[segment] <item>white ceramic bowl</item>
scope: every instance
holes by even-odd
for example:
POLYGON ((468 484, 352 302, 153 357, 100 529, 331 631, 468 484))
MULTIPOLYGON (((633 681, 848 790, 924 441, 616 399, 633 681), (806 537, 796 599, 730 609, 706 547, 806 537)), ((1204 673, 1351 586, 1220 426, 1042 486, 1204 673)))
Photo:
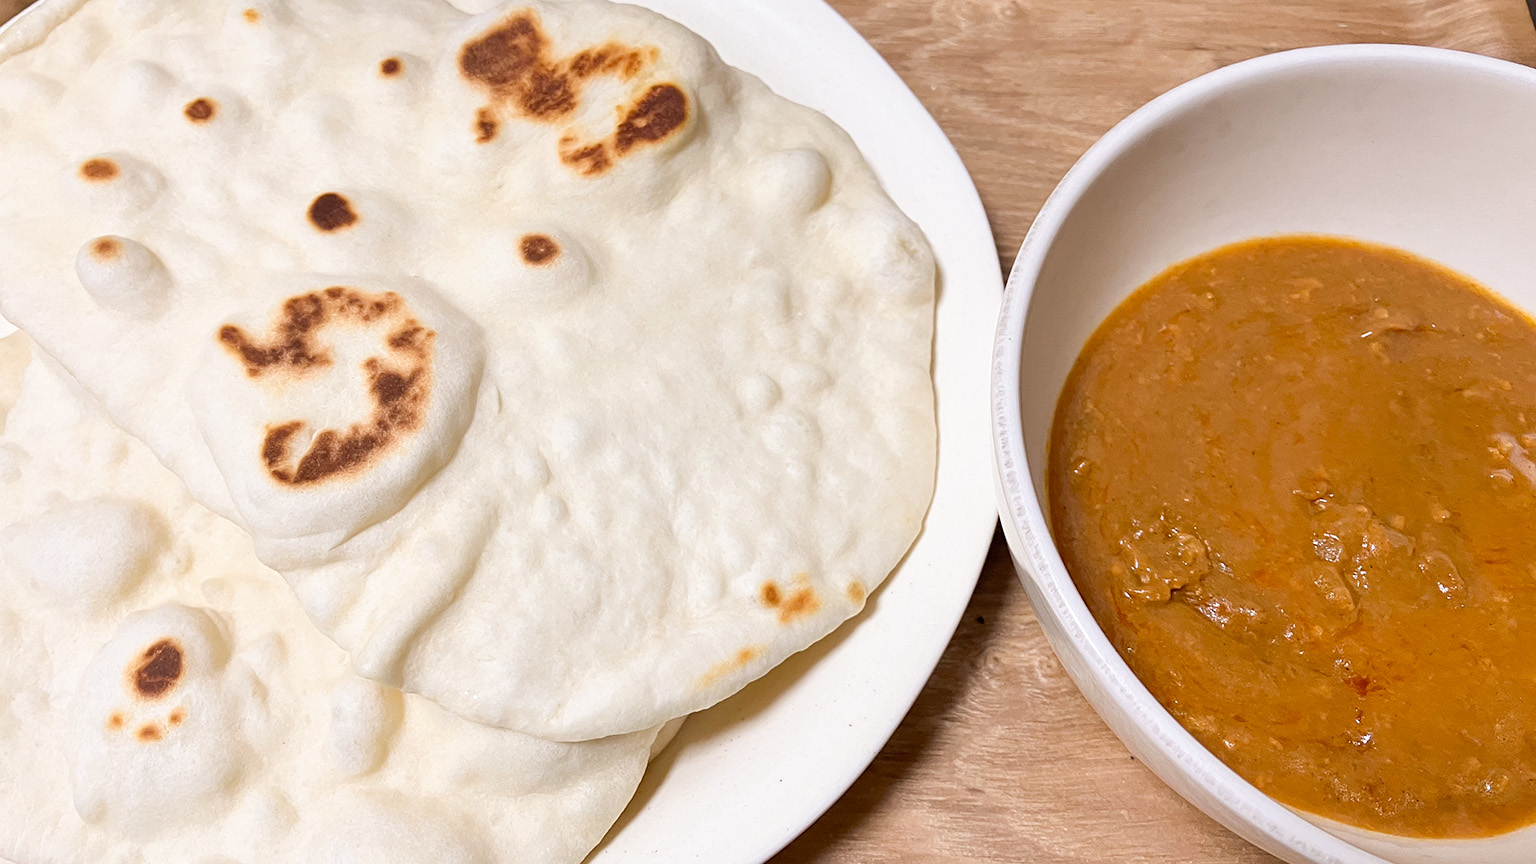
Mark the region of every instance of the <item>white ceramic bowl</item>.
POLYGON ((1121 299, 1169 265, 1226 243, 1263 235, 1306 232, 1345 235, 1406 248, 1468 274, 1527 310, 1536 309, 1536 70, 1469 54, 1407 46, 1357 45, 1292 51, 1237 64, 1183 85, 1140 109, 1101 139, 1066 176, 1036 218, 1011 275, 996 339, 992 400, 999 506, 1016 567, 1050 640, 1079 687, 1129 748, 1175 790, 1239 835, 1290 862, 1445 862, 1491 864, 1536 861, 1536 829, 1476 841, 1417 841, 1388 837, 1296 814, 1239 778, 1185 732, 1136 679, 1096 624, 1062 564, 1043 512, 1046 453, 1053 412, 1064 380, 1088 336, 1121 299))

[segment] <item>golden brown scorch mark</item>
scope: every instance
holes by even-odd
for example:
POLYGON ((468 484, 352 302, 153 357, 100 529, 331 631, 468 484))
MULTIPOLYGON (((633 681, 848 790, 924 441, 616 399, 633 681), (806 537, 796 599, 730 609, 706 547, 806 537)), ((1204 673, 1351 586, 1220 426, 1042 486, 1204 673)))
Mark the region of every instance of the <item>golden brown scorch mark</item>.
POLYGON ((164 733, 159 726, 152 724, 147 724, 139 728, 136 736, 140 742, 147 743, 159 741, 164 737, 164 733))
POLYGON ((852 581, 847 587, 847 594, 850 600, 856 604, 863 604, 867 598, 867 590, 861 582, 857 581, 852 581))
POLYGON ((115 179, 120 173, 120 168, 113 160, 104 158, 93 158, 83 163, 80 168, 80 176, 87 181, 96 182, 105 182, 115 179))
POLYGON ((187 104, 184 109, 185 116, 194 123, 205 123, 213 119, 217 111, 217 104, 212 100, 205 98, 198 98, 187 104))
POLYGON ((308 210, 308 217, 312 224, 322 232, 331 233, 346 229, 357 223, 359 218, 348 199, 336 192, 327 192, 314 199, 308 210))
POLYGON ((108 729, 112 731, 117 731, 122 729, 126 722, 126 718, 119 712, 114 712, 109 716, 107 724, 108 729))
POLYGON ((722 678, 744 668, 763 655, 763 649, 759 646, 750 646, 740 650, 731 658, 711 668, 699 679, 698 686, 702 688, 711 686, 722 678))
POLYGON ((476 137, 477 143, 487 143, 496 137, 499 127, 498 122, 490 108, 481 108, 477 110, 476 123, 476 137))
POLYGON ((262 19, 259 11, 253 8, 247 8, 242 13, 245 21, 250 24, 256 24, 262 19))
POLYGON ((430 395, 430 363, 435 335, 412 316, 401 298, 394 293, 370 294, 351 288, 338 286, 287 299, 271 334, 261 340, 253 339, 237 326, 227 325, 219 330, 218 340, 242 362, 250 378, 285 373, 295 379, 332 364, 331 354, 315 337, 327 326, 388 324, 382 353, 368 358, 362 365, 374 406, 368 419, 343 430, 325 429, 316 433, 302 455, 294 460, 294 445, 308 426, 302 419, 268 425, 260 456, 270 476, 282 484, 297 486, 315 484, 337 476, 364 470, 423 422, 430 395))
POLYGON ((394 77, 400 74, 403 69, 403 64, 401 60, 391 56, 380 63, 380 72, 383 77, 394 77))
POLYGON ((605 173, 615 162, 637 146, 663 141, 686 122, 688 110, 686 97, 674 84, 654 85, 638 103, 630 107, 611 138, 596 142, 585 142, 572 133, 562 137, 560 144, 562 160, 590 177, 605 173))
POLYGON ((166 638, 158 641, 144 651, 140 656, 134 667, 129 670, 132 691, 148 700, 157 700, 171 692, 179 682, 184 670, 182 649, 174 639, 166 638))
POLYGON ((184 722, 186 715, 185 709, 180 706, 171 712, 167 719, 168 724, 172 726, 177 726, 184 722))
POLYGON ((552 238, 543 234, 529 234, 522 238, 520 244, 520 251, 523 261, 532 266, 541 266, 552 262, 560 255, 561 251, 559 244, 552 238))
POLYGON ((121 256, 123 252, 122 244, 116 239, 112 237, 102 237, 95 240, 90 244, 89 251, 90 256, 99 261, 105 262, 114 260, 121 256))
MULTIPOLYGON (((535 12, 523 9, 463 46, 458 63, 463 76, 489 91, 493 104, 477 111, 475 125, 477 142, 486 143, 497 137, 496 108, 504 106, 536 122, 559 123, 570 121, 580 105, 585 82, 600 76, 631 82, 660 57, 656 48, 633 48, 612 43, 583 50, 572 56, 556 60, 535 12)), ((601 175, 637 146, 665 141, 689 120, 688 100, 679 86, 667 83, 650 86, 634 103, 618 110, 619 122, 613 133, 593 142, 572 129, 562 135, 559 150, 562 161, 587 177, 601 175)))
POLYGON ((787 593, 772 581, 765 583, 759 596, 764 606, 778 610, 780 624, 788 624, 801 617, 812 614, 820 609, 820 601, 814 589, 808 583, 808 579, 803 574, 797 578, 797 586, 787 593))

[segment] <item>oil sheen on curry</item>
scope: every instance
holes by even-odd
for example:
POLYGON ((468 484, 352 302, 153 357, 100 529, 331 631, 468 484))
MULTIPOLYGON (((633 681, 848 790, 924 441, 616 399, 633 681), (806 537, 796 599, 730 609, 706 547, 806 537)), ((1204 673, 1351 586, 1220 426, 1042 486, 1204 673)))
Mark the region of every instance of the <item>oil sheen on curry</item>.
POLYGON ((1093 335, 1071 373, 1054 417, 1049 473, 1052 524, 1065 562, 1100 625, 1141 680, 1197 739, 1248 780, 1285 804, 1365 828, 1418 837, 1484 837, 1536 821, 1536 326, 1520 312, 1454 272, 1390 248, 1321 237, 1281 237, 1232 245, 1173 267, 1126 300, 1093 335))

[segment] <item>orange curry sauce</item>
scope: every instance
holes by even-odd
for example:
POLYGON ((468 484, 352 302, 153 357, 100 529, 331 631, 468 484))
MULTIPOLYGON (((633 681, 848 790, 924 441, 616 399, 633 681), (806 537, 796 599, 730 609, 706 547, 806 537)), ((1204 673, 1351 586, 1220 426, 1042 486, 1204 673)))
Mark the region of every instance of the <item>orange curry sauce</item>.
POLYGON ((1138 290, 1101 325, 1079 357, 1058 404, 1051 441, 1049 479, 1051 522, 1067 566, 1101 627, 1151 692, 1203 744, 1253 784, 1286 804, 1362 827, 1418 837, 1485 837, 1536 821, 1536 324, 1465 277, 1392 248, 1321 237, 1283 237, 1239 243, 1177 265, 1138 290))

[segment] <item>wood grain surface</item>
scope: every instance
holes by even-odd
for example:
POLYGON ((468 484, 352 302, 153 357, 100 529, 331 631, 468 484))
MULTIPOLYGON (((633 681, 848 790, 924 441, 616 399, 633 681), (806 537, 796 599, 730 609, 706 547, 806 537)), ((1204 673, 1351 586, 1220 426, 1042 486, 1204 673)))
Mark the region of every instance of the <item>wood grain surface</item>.
MULTIPOLYGON (((1295 47, 1351 42, 1400 42, 1456 48, 1536 64, 1536 31, 1520 0, 830 0, 902 75, 949 135, 972 172, 991 219, 1005 273, 1039 206, 1075 159, 1113 124, 1149 99, 1186 80, 1241 59, 1295 47)), ((1274 862, 1188 805, 1129 755, 1068 679, 1037 624, 998 534, 970 608, 929 686, 876 762, 834 808, 776 859, 774 864, 881 864, 885 862, 1031 862, 1037 864, 1076 862, 1274 862)))

